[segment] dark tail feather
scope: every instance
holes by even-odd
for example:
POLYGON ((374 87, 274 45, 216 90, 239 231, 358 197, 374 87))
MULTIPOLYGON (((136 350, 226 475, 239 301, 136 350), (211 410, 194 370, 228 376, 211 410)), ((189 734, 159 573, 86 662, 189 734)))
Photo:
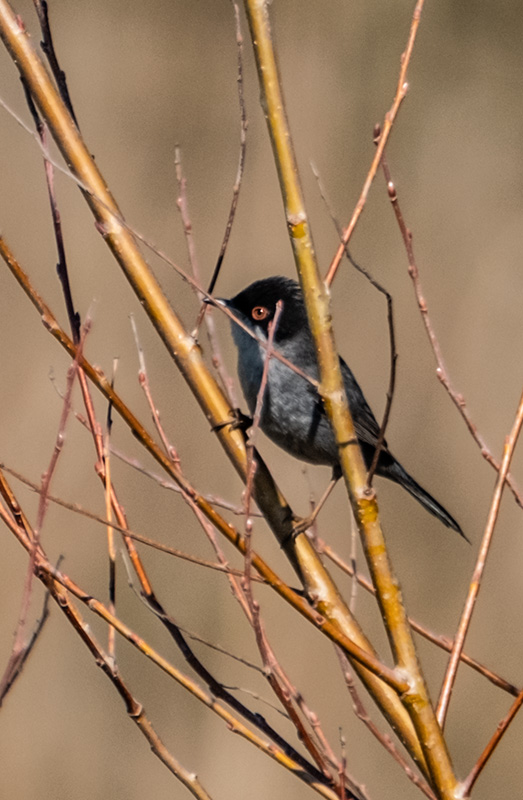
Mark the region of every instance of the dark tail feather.
POLYGON ((457 522, 446 510, 443 506, 439 503, 412 478, 396 460, 395 460, 384 468, 378 470, 378 473, 401 485, 422 505, 445 525, 457 532, 470 543, 468 539, 457 522))

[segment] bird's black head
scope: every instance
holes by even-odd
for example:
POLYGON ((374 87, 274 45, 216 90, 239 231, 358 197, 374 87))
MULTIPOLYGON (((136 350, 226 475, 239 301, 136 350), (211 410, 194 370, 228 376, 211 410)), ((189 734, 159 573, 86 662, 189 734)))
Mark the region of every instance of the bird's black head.
POLYGON ((296 281, 282 276, 275 276, 254 282, 226 303, 228 307, 240 313, 250 327, 262 331, 266 336, 269 324, 274 317, 278 301, 282 301, 283 306, 275 334, 275 342, 283 342, 308 326, 307 316, 300 287, 296 281))

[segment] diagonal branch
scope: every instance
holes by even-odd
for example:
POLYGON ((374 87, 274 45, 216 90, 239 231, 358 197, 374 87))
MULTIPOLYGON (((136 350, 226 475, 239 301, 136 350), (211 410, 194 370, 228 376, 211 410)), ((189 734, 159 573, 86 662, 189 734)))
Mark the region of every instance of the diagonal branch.
MULTIPOLYGON (((408 271, 413 283, 416 299, 430 344, 436 361, 436 376, 446 390, 461 416, 474 440, 480 449, 481 455, 498 473, 501 465, 494 457, 472 419, 466 405, 464 396, 455 390, 445 365, 438 339, 430 318, 427 303, 422 288, 418 266, 414 254, 412 231, 408 228, 399 203, 397 192, 385 154, 382 160, 382 167, 390 200, 397 220, 409 262, 408 271)), ((523 497, 519 491, 510 473, 505 481, 511 490, 518 505, 523 509, 523 497)))
POLYGON ((4 700, 16 680, 20 675, 42 632, 45 624, 49 617, 49 605, 50 593, 46 592, 40 617, 30 637, 28 642, 20 646, 14 645, 12 652, 3 674, 0 679, 0 708, 4 700))
POLYGON ((440 695, 437 712, 440 725, 443 727, 466 636, 470 625, 495 527, 498 515, 503 492, 511 461, 523 423, 523 393, 522 393, 512 428, 505 442, 504 452, 498 477, 496 483, 485 529, 472 578, 455 639, 440 695))
POLYGON ((421 14, 423 8, 424 0, 418 0, 414 10, 407 45, 405 50, 401 57, 401 67, 396 92, 392 106, 385 116, 381 137, 377 147, 375 155, 368 173, 359 199, 357 203, 351 219, 343 235, 342 240, 327 273, 325 280, 327 287, 332 284, 346 247, 349 242, 366 202, 371 186, 376 174, 396 117, 402 102, 408 90, 406 79, 407 70, 412 54, 421 14))
POLYGON ((465 780, 462 784, 464 797, 468 797, 474 785, 508 728, 511 723, 523 705, 523 691, 521 691, 513 703, 507 714, 498 724, 495 732, 481 754, 477 762, 465 780))

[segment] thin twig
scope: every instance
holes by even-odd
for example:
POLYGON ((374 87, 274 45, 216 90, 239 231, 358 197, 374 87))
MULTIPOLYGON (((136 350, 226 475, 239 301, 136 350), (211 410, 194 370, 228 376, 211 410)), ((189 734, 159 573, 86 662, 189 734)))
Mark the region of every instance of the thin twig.
MULTIPOLYGON (((168 480, 158 473, 146 468, 138 459, 127 455, 114 446, 111 446, 111 451, 114 456, 134 469, 157 483, 161 487, 180 494, 182 491, 178 485, 168 480)), ((243 516, 245 512, 244 508, 223 498, 210 494, 203 495, 206 500, 210 504, 226 510, 237 516, 243 516)), ((251 516, 262 517, 263 515, 257 510, 251 508, 251 516)))
MULTIPOLYGON (((351 583, 350 602, 349 606, 352 613, 355 613, 357 593, 358 581, 355 579, 357 574, 357 553, 358 531, 353 513, 351 516, 351 534, 350 538, 351 542, 350 554, 349 555, 353 578, 351 583)), ((373 585, 372 588, 374 590, 373 585)))
MULTIPOLYGON (((322 538, 317 538, 318 551, 326 556, 344 572, 355 579, 355 581, 371 594, 376 594, 371 582, 360 573, 356 572, 354 564, 347 564, 322 538)), ((495 686, 517 698, 522 690, 462 651, 461 656, 462 662, 472 668, 488 680, 495 686)), ((440 634, 436 634, 423 626, 411 617, 409 617, 409 623, 414 631, 433 644, 450 653, 453 646, 453 641, 447 637, 440 634)))
MULTIPOLYGON (((463 395, 457 392, 453 386, 442 355, 440 346, 429 315, 427 303, 423 294, 418 267, 414 254, 412 233, 407 226, 399 204, 397 192, 385 155, 383 155, 382 166, 389 195, 405 247, 409 263, 408 271, 413 283, 416 299, 430 344, 436 361, 436 373, 437 377, 446 390, 459 412, 485 460, 499 473, 500 463, 495 459, 473 421, 467 408, 463 395)), ((523 497, 519 491, 512 476, 508 474, 506 482, 510 488, 518 505, 523 509, 523 497)))
POLYGON ((414 10, 407 45, 405 50, 401 57, 401 65, 396 92, 392 106, 385 116, 381 137, 373 160, 365 181, 361 194, 349 223, 343 234, 341 243, 330 266, 325 278, 325 282, 328 287, 332 284, 346 247, 349 242, 356 225, 365 205, 369 191, 378 169, 397 114, 408 89, 406 81, 407 71, 412 54, 421 14, 423 8, 424 0, 418 0, 414 10))
POLYGON ((56 196, 54 180, 54 166, 49 157, 45 155, 48 151, 47 140, 47 127, 41 120, 26 82, 22 81, 29 110, 32 116, 42 148, 47 186, 58 258, 58 262, 56 266, 58 276, 61 284, 73 340, 78 343, 80 335, 80 315, 75 311, 67 264, 61 219, 56 196))
POLYGON ((63 101, 66 105, 77 127, 79 127, 67 86, 66 73, 60 68, 52 37, 49 19, 47 0, 33 0, 38 17, 43 37, 41 44, 42 49, 46 56, 56 82, 63 101))
MULTIPOLYGON (((212 357, 212 362, 218 374, 225 393, 232 407, 237 407, 238 403, 234 391, 234 382, 226 370, 218 338, 214 319, 212 315, 205 314, 208 305, 202 303, 204 295, 193 287, 201 304, 201 309, 192 336, 197 337, 202 318, 205 316, 206 329, 212 357)), ((175 167, 178 186, 178 194, 177 205, 180 212, 186 243, 189 261, 194 278, 197 285, 202 285, 193 234, 193 228, 189 214, 187 192, 187 179, 183 173, 180 148, 176 146, 175 151, 175 167)))
POLYGON ((512 705, 508 713, 498 724, 495 732, 483 751, 470 773, 462 784, 463 792, 463 797, 468 797, 476 781, 481 773, 513 720, 523 704, 523 689, 512 705))
POLYGON ((496 483, 483 537, 463 610, 440 694, 437 710, 438 721, 443 729, 453 687, 456 677, 461 654, 472 617, 497 519, 504 487, 510 464, 523 422, 523 393, 522 393, 512 428, 505 442, 504 452, 498 477, 496 483))
MULTIPOLYGON (((116 610, 116 551, 113 522, 112 501, 113 487, 111 470, 110 443, 112 427, 112 405, 109 401, 107 411, 106 430, 103 443, 104 486, 105 492, 105 512, 109 523, 107 527, 107 545, 109 572, 108 577, 109 611, 114 614, 116 610)), ((115 630, 110 627, 108 631, 108 656, 116 665, 115 642, 115 630)), ((118 361, 114 359, 113 364, 113 373, 111 385, 114 389, 115 375, 118 361)))
POLYGON ((140 340, 136 323, 133 315, 131 314, 130 319, 138 355, 139 363, 138 381, 146 397, 154 424, 167 455, 175 465, 180 465, 180 458, 177 450, 173 444, 168 440, 160 420, 160 413, 153 400, 146 368, 145 355, 140 340))
MULTIPOLYGON (((283 307, 281 299, 277 303, 273 319, 269 324, 267 342, 267 348, 265 352, 262 376, 257 395, 253 420, 247 445, 247 457, 248 465, 246 485, 244 496, 245 520, 245 526, 247 547, 245 559, 245 578, 248 585, 251 569, 251 535, 252 525, 249 526, 250 507, 251 503, 254 479, 256 470, 255 449, 255 443, 259 429, 269 371, 270 360, 274 351, 274 339, 283 307)), ((251 594, 248 587, 247 594, 251 594)))
POLYGON ((246 137, 248 124, 247 119, 244 92, 243 63, 243 38, 241 28, 239 6, 235 0, 231 0, 234 12, 237 50, 237 79, 240 120, 240 146, 237 171, 229 214, 222 243, 216 265, 208 287, 208 294, 212 295, 219 275, 228 244, 236 212, 244 170, 247 138, 246 137))
MULTIPOLYGON (((247 119, 244 92, 243 57, 243 38, 242 34, 239 8, 236 0, 231 0, 234 12, 237 50, 237 80, 240 123, 240 139, 238 164, 229 213, 222 242, 216 264, 208 286, 208 295, 212 295, 221 269, 228 245, 237 208, 244 171, 247 140, 247 119)), ((207 313, 208 306, 202 303, 195 325, 195 334, 200 327, 204 317, 205 319, 213 356, 213 363, 218 372, 224 388, 233 408, 238 406, 233 381, 228 374, 225 368, 212 316, 207 313)))
MULTIPOLYGON (((375 289, 385 296, 387 305, 387 315, 389 334, 390 359, 389 384, 386 396, 386 403, 383 417, 380 427, 373 458, 367 474, 367 487, 371 487, 374 474, 378 465, 379 457, 385 443, 385 436, 390 416, 395 387, 397 359, 394 319, 393 300, 389 292, 372 276, 368 270, 355 261, 350 252, 348 243, 344 247, 346 257, 355 269, 365 277, 375 289)), ((314 165, 311 165, 319 187, 319 191, 340 239, 343 240, 343 232, 341 226, 328 197, 318 172, 314 165)), ((375 144, 380 140, 375 131, 375 144)))
POLYGON ((80 340, 77 346, 76 353, 73 362, 69 368, 67 378, 67 386, 64 398, 62 411, 52 455, 48 466, 42 476, 42 482, 40 494, 35 528, 35 532, 38 538, 41 532, 47 505, 47 494, 64 444, 66 427, 68 418, 71 411, 71 398, 75 380, 79 370, 79 366, 83 356, 83 347, 85 340, 90 328, 90 320, 88 319, 82 329, 80 340))
MULTIPOLYGON (((13 650, 0 681, 0 708, 6 696, 21 673, 38 640, 49 617, 49 610, 50 592, 46 591, 41 614, 29 640, 21 649, 13 650)), ((59 568, 60 561, 56 564, 59 568)))
MULTIPOLYGON (((340 727, 340 747, 341 753, 339 774, 340 780, 345 774, 347 766, 346 749, 346 740, 342 732, 342 730, 340 727)), ((341 785, 340 800, 346 800, 345 787, 344 783, 342 781, 341 785)))

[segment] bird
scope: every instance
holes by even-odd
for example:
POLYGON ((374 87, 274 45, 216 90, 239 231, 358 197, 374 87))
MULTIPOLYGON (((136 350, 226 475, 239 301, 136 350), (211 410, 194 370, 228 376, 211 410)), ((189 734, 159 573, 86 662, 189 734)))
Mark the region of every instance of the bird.
MULTIPOLYGON (((331 466, 334 480, 341 476, 338 448, 318 390, 319 371, 315 347, 300 286, 295 280, 280 275, 255 281, 230 299, 221 298, 216 301, 230 310, 245 328, 231 320, 232 336, 238 352, 238 378, 250 412, 254 414, 266 358, 269 326, 274 318, 279 300, 281 305, 272 341, 273 350, 315 381, 315 385, 277 358, 270 358, 259 425, 268 438, 296 458, 314 464, 331 466)), ((380 431, 380 427, 352 371, 343 359, 339 357, 342 378, 362 455, 368 471, 373 460, 380 431)), ((445 508, 414 480, 389 450, 387 442, 383 441, 375 473, 400 485, 446 526, 467 539, 458 523, 445 508)))

